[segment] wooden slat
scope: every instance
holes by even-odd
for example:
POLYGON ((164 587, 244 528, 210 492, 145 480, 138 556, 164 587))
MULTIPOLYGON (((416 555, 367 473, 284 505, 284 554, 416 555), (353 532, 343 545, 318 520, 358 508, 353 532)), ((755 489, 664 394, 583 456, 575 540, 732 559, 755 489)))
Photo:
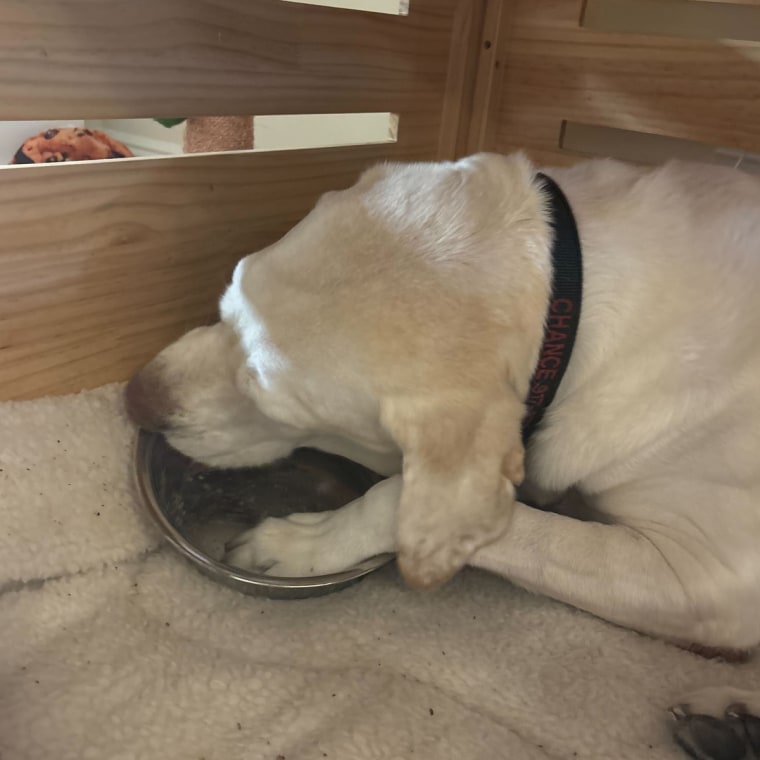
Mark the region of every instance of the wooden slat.
POLYGON ((510 5, 512 25, 505 54, 506 69, 502 86, 497 133, 490 147, 504 151, 525 147, 541 162, 566 162, 573 159, 558 148, 563 120, 650 133, 760 153, 760 44, 743 42, 727 44, 673 38, 604 33, 582 29, 579 24, 583 0, 518 0, 510 5))
POLYGON ((502 0, 468 0, 459 4, 453 20, 452 41, 449 54, 447 85, 441 118, 440 141, 443 150, 451 156, 460 156, 468 153, 468 137, 470 125, 477 116, 478 108, 475 83, 483 53, 481 43, 487 9, 493 3, 500 4, 502 0))
POLYGON ((123 379, 186 329, 214 318, 217 300, 237 259, 274 242, 304 215, 323 191, 350 185, 365 166, 383 159, 425 160, 453 157, 461 144, 459 127, 469 106, 475 59, 467 41, 475 34, 479 10, 467 0, 416 0, 407 19, 277 2, 273 0, 61 0, 57 2, 0 0, 0 118, 75 118, 393 111, 401 115, 397 144, 289 152, 198 155, 175 158, 0 168, 0 400, 69 392, 123 379))
POLYGON ((733 5, 760 5, 760 0, 687 0, 690 2, 717 2, 722 4, 733 5))
POLYGON ((459 0, 416 0, 409 16, 394 16, 266 0, 0 0, 0 120, 165 117, 254 114, 395 111, 432 106, 445 85, 452 21, 459 0))
POLYGON ((649 164, 658 164, 674 158, 685 161, 691 161, 738 168, 749 173, 760 174, 760 157, 756 154, 746 154, 724 150, 687 140, 624 130, 568 122, 564 126, 561 143, 563 149, 588 156, 611 157, 636 163, 649 164))
POLYGON ((498 96, 502 79, 504 50, 507 38, 507 25, 503 22, 507 0, 489 0, 484 14, 481 32, 475 43, 480 53, 474 82, 472 116, 466 130, 466 144, 468 153, 474 153, 484 149, 488 144, 495 126, 495 118, 499 110, 492 105, 499 102, 498 96))
POLYGON ((408 14, 409 8, 409 0, 282 0, 288 2, 293 2, 341 8, 368 10, 377 13, 385 13, 395 15, 404 15, 408 14))
POLYGON ((730 39, 759 41, 760 37, 760 6, 756 5, 684 0, 586 0, 582 21, 583 27, 600 31, 679 36, 697 39, 730 39))
POLYGON ((0 400, 74 391, 124 378, 188 328, 213 319, 217 300, 237 259, 274 242, 307 212, 321 192, 350 185, 366 165, 385 158, 429 159, 432 151, 430 143, 404 146, 385 145, 289 152, 210 155, 136 161, 113 161, 6 168, 0 172, 0 400))

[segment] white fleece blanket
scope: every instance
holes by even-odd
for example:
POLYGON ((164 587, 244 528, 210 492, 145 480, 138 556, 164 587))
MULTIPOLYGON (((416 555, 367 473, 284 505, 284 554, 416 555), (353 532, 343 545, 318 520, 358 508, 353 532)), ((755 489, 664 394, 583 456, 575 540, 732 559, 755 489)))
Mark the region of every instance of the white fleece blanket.
POLYGON ((120 387, 112 386, 70 397, 0 405, 0 757, 4 760, 153 760, 314 760, 516 758, 680 759, 670 737, 664 708, 684 690, 719 683, 751 684, 760 681, 760 665, 733 666, 707 661, 517 589, 501 579, 468 570, 438 593, 427 595, 405 589, 392 566, 339 594, 305 601, 267 601, 244 596, 210 582, 164 546, 135 501, 130 478, 132 431, 121 410, 120 387))

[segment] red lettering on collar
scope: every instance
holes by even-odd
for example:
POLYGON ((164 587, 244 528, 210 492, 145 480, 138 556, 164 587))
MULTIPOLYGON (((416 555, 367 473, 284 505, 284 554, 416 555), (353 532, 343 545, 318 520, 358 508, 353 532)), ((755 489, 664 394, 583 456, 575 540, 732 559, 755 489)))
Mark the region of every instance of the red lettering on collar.
POLYGON ((571 314, 574 310, 574 304, 572 300, 564 298, 553 299, 550 305, 550 312, 556 314, 571 314))
POLYGON ((546 334, 545 340, 545 344, 555 344, 560 343, 562 346, 566 340, 566 334, 563 332, 559 332, 551 330, 546 334))

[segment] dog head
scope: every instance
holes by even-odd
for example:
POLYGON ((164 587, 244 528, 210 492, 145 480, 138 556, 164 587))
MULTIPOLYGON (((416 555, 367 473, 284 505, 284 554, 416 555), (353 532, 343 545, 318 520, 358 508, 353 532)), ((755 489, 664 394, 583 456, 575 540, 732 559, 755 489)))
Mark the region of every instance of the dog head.
POLYGON ((127 392, 130 411, 138 423, 165 431, 170 444, 200 461, 219 466, 259 465, 289 454, 295 447, 342 439, 380 457, 403 456, 403 485, 398 522, 399 565, 412 586, 434 587, 456 573, 478 547, 495 539, 506 528, 523 466, 521 435, 522 403, 540 344, 549 277, 546 253, 550 241, 541 200, 533 184, 533 169, 523 157, 482 154, 453 163, 379 165, 367 171, 351 189, 325 194, 311 213, 276 244, 240 262, 220 303, 220 323, 194 330, 163 351, 131 381, 127 392))

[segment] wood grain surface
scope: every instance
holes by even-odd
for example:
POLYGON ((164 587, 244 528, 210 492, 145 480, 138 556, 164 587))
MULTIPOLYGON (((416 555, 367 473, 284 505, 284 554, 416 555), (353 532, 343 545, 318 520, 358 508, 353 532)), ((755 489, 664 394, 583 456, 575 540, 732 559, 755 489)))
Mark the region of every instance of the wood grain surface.
POLYGON ((445 158, 482 148, 505 151, 524 148, 540 163, 570 163, 579 155, 559 147, 564 122, 590 126, 575 143, 594 153, 593 127, 609 127, 760 153, 760 43, 604 31, 580 26, 583 0, 412 0, 409 16, 399 17, 261 0, 0 0, 0 119, 48 119, 392 111, 400 116, 398 143, 323 150, 0 168, 0 400, 67 392, 124 378, 185 329, 213 319, 217 300, 237 258, 272 243, 307 212, 322 191, 349 185, 366 165, 388 158, 415 160, 445 158))
POLYGON ((726 39, 760 41, 760 6, 755 3, 744 4, 711 2, 694 2, 688 0, 585 0, 581 25, 585 28, 611 32, 650 34, 713 40, 726 39))
POLYGON ((193 326, 214 320, 218 299, 238 258, 271 244, 307 213, 321 192, 350 185, 367 164, 398 154, 408 158, 426 158, 430 149, 380 145, 322 150, 194 156, 136 161, 110 161, 0 169, 0 398, 15 399, 70 392, 125 378, 169 342, 193 326))
POLYGON ((582 0, 516 0, 508 5, 508 32, 504 55, 505 71, 498 95, 496 127, 489 148, 506 151, 525 147, 537 161, 545 163, 568 163, 578 158, 558 148, 562 124, 564 120, 657 134, 760 153, 760 44, 753 42, 691 40, 684 38, 601 32, 580 27, 582 0))
POLYGON ((445 82, 455 0, 416 0, 409 16, 397 16, 266 0, 0 0, 0 120, 168 117, 393 111, 432 105, 445 82))
POLYGON ((398 143, 319 150, 230 154, 0 168, 0 400, 64 393, 123 379, 188 328, 214 319, 217 301, 237 259, 274 242, 309 211, 321 192, 350 185, 367 165, 385 159, 426 160, 451 157, 460 150, 459 124, 467 118, 477 54, 468 41, 479 31, 481 8, 469 0, 414 0, 408 16, 394 16, 261 0, 0 0, 0 119, 145 117, 202 115, 392 111, 400 116, 398 143))

